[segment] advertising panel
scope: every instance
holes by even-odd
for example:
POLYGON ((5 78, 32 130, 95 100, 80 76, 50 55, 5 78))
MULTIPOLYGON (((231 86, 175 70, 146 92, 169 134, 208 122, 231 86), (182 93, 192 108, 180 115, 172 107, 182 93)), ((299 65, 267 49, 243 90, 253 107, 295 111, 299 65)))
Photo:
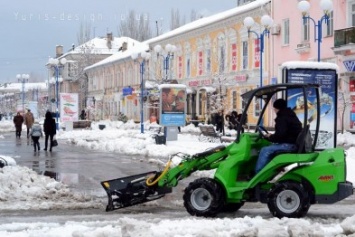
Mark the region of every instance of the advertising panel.
POLYGON ((288 69, 286 72, 286 83, 315 83, 321 85, 320 100, 320 115, 317 115, 316 110, 316 96, 315 91, 308 91, 308 102, 303 101, 303 93, 299 90, 292 90, 287 93, 288 107, 293 108, 300 120, 303 122, 304 114, 303 106, 306 102, 308 106, 308 117, 307 119, 310 125, 310 129, 313 136, 316 126, 316 120, 317 116, 320 116, 320 127, 316 149, 334 148, 336 145, 336 127, 337 123, 336 119, 337 93, 337 75, 336 70, 323 68, 322 69, 314 68, 299 68, 295 69, 288 69))
POLYGON ((186 116, 186 86, 177 84, 163 84, 159 86, 160 92, 160 125, 165 126, 185 126, 186 116))
POLYGON ((79 115, 78 106, 78 94, 76 93, 60 93, 60 120, 61 122, 72 121, 78 121, 78 113, 79 115))

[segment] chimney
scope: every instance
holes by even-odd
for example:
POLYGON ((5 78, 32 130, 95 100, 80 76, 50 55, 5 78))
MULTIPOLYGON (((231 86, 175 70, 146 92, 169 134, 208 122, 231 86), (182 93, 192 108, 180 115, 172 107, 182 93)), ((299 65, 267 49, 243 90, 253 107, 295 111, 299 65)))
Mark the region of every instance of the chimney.
POLYGON ((127 42, 123 42, 122 45, 122 52, 126 51, 127 50, 127 46, 128 46, 127 42))
POLYGON ((112 31, 111 33, 107 33, 107 46, 110 50, 112 48, 112 44, 113 36, 112 31))
POLYGON ((56 58, 57 58, 63 55, 63 46, 61 45, 57 45, 56 48, 56 58))

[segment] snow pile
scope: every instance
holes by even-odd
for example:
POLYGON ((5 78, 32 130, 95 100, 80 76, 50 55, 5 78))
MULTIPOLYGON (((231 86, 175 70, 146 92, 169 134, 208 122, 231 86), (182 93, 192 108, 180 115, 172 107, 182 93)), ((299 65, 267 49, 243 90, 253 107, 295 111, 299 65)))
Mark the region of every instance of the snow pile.
POLYGON ((26 167, 14 166, 6 166, 0 170, 0 210, 7 210, 32 209, 62 209, 99 208, 103 208, 103 204, 96 200, 90 196, 78 193, 72 193, 68 187, 62 183, 43 175, 39 175, 34 171, 26 167))
POLYGON ((59 236, 64 237, 121 237, 125 236, 129 237, 144 236, 164 237, 168 236, 185 237, 199 236, 204 237, 219 237, 236 236, 253 237, 258 236, 262 237, 279 236, 320 236, 324 237, 341 236, 352 236, 355 232, 355 217, 349 217, 342 221, 337 220, 325 219, 323 224, 307 218, 303 219, 276 218, 264 219, 259 216, 253 218, 246 216, 242 218, 215 218, 211 219, 197 218, 150 218, 147 216, 143 219, 136 219, 128 217, 123 217, 113 221, 103 221, 99 222, 95 221, 77 222, 68 221, 63 224, 48 222, 50 223, 28 223, 0 224, 0 236, 6 236, 13 237, 17 236, 26 237, 34 236, 39 237, 55 237, 59 236))

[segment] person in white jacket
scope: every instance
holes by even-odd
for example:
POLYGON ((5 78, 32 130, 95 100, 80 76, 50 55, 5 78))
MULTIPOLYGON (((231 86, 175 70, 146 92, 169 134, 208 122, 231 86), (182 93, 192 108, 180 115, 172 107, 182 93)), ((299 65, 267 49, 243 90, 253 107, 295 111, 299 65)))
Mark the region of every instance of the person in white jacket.
POLYGON ((40 126, 38 122, 35 122, 31 129, 30 135, 33 141, 34 151, 35 152, 37 151, 36 149, 37 147, 39 152, 40 149, 39 137, 43 137, 42 127, 40 126))

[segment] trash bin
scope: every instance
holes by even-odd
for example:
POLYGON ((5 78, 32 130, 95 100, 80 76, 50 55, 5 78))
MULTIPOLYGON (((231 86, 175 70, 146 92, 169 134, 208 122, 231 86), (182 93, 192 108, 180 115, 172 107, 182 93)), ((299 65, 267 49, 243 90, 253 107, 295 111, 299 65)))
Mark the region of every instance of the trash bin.
POLYGON ((100 124, 98 125, 100 130, 103 130, 106 126, 102 124, 100 124))
POLYGON ((162 144, 166 144, 166 138, 164 134, 157 134, 155 137, 155 140, 156 144, 159 144, 157 145, 162 144))

